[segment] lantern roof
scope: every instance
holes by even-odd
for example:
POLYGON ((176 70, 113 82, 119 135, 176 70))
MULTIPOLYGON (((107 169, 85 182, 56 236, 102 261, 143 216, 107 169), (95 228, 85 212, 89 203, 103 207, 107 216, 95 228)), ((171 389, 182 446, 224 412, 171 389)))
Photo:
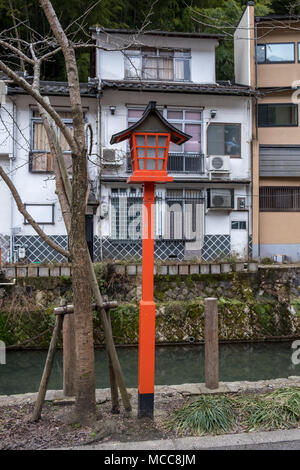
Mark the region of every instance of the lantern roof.
POLYGON ((118 143, 130 138, 132 133, 136 132, 157 133, 170 133, 170 141, 175 144, 179 145, 183 143, 191 138, 191 136, 183 132, 175 127, 166 120, 159 111, 156 107, 156 101, 150 101, 145 110, 141 118, 130 127, 120 132, 115 134, 111 136, 110 144, 118 143))

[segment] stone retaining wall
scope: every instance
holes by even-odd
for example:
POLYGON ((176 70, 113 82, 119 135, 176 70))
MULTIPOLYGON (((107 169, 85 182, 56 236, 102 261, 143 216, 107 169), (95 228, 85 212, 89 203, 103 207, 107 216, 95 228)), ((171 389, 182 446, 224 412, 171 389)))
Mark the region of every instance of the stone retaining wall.
MULTIPOLYGON (((161 385, 155 386, 155 400, 157 400, 180 396, 184 398, 199 396, 203 394, 230 393, 238 393, 245 392, 256 393, 254 392, 268 393, 283 387, 300 387, 300 376, 291 376, 287 378, 281 378, 269 380, 252 381, 220 382, 218 389, 212 390, 206 388, 204 383, 200 383, 173 385, 161 385)), ((8 395, 4 395, 0 396, 0 407, 34 403, 37 398, 37 393, 24 393, 26 394, 8 395)), ((47 390, 45 400, 55 402, 58 404, 71 404, 75 402, 74 397, 65 397, 63 390, 47 390)), ((102 403, 111 400, 111 392, 109 388, 96 390, 96 403, 102 403)), ((135 388, 129 388, 127 389, 131 396, 132 404, 135 408, 137 404, 138 390, 135 388)))
MULTIPOLYGON (((179 343, 193 341, 204 341, 204 298, 213 296, 219 298, 219 336, 222 341, 249 340, 260 340, 278 337, 300 337, 300 266, 252 266, 248 263, 242 263, 241 266, 224 263, 216 264, 169 263, 156 265, 157 270, 154 281, 154 296, 156 304, 156 341, 162 343, 179 343), (201 270, 205 265, 206 273, 201 270)), ((10 346, 27 347, 47 347, 51 336, 54 320, 53 309, 63 302, 72 303, 72 279, 64 269, 70 269, 69 265, 59 266, 61 276, 47 276, 46 272, 56 274, 58 266, 47 267, 43 266, 4 267, 15 270, 15 285, 0 285, 0 339, 10 346), (38 276, 27 276, 34 273, 38 276)), ((118 307, 111 311, 113 333, 116 344, 136 344, 138 340, 138 323, 139 301, 141 297, 141 264, 112 264, 98 263, 94 267, 102 294, 110 300, 118 301, 118 307)), ((104 340, 100 319, 94 313, 94 335, 96 344, 102 344, 104 340)))

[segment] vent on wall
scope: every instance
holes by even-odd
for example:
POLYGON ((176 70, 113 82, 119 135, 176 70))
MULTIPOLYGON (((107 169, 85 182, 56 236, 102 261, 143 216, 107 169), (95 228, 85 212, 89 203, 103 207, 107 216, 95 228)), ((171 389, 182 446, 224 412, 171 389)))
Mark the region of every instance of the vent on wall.
POLYGON ((234 205, 234 190, 232 189, 215 189, 211 188, 207 190, 207 208, 211 210, 211 209, 218 210, 226 210, 233 209, 234 205))

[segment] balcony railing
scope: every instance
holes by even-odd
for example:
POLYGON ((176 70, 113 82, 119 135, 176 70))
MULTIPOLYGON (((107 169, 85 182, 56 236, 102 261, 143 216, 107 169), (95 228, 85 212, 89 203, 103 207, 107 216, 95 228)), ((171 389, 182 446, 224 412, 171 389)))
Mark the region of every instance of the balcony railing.
MULTIPOLYGON (((202 174, 205 172, 204 167, 204 154, 198 153, 169 153, 167 169, 169 173, 181 173, 202 174)), ((127 172, 131 173, 132 171, 131 160, 129 155, 127 155, 127 172)))

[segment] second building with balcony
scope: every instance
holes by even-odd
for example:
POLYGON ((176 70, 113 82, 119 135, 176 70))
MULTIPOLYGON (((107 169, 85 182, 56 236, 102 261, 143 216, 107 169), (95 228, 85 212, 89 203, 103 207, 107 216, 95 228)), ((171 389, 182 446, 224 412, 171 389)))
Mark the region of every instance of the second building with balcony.
POLYGON ((173 259, 196 258, 207 260, 236 256, 246 259, 251 253, 251 198, 250 194, 251 172, 251 101, 254 91, 249 87, 235 85, 229 82, 217 82, 215 75, 215 49, 221 40, 222 36, 199 33, 184 33, 152 32, 136 37, 133 32, 118 30, 100 31, 95 29, 94 36, 100 47, 95 57, 93 74, 99 81, 100 96, 99 115, 101 142, 101 167, 100 186, 101 212, 97 229, 101 239, 102 258, 136 258, 141 256, 141 222, 142 186, 126 184, 131 172, 128 142, 110 145, 110 137, 140 119, 149 101, 156 101, 157 110, 175 127, 190 135, 190 139, 181 146, 170 144, 167 172, 175 178, 171 184, 157 185, 156 199, 155 250, 157 259, 173 259))

